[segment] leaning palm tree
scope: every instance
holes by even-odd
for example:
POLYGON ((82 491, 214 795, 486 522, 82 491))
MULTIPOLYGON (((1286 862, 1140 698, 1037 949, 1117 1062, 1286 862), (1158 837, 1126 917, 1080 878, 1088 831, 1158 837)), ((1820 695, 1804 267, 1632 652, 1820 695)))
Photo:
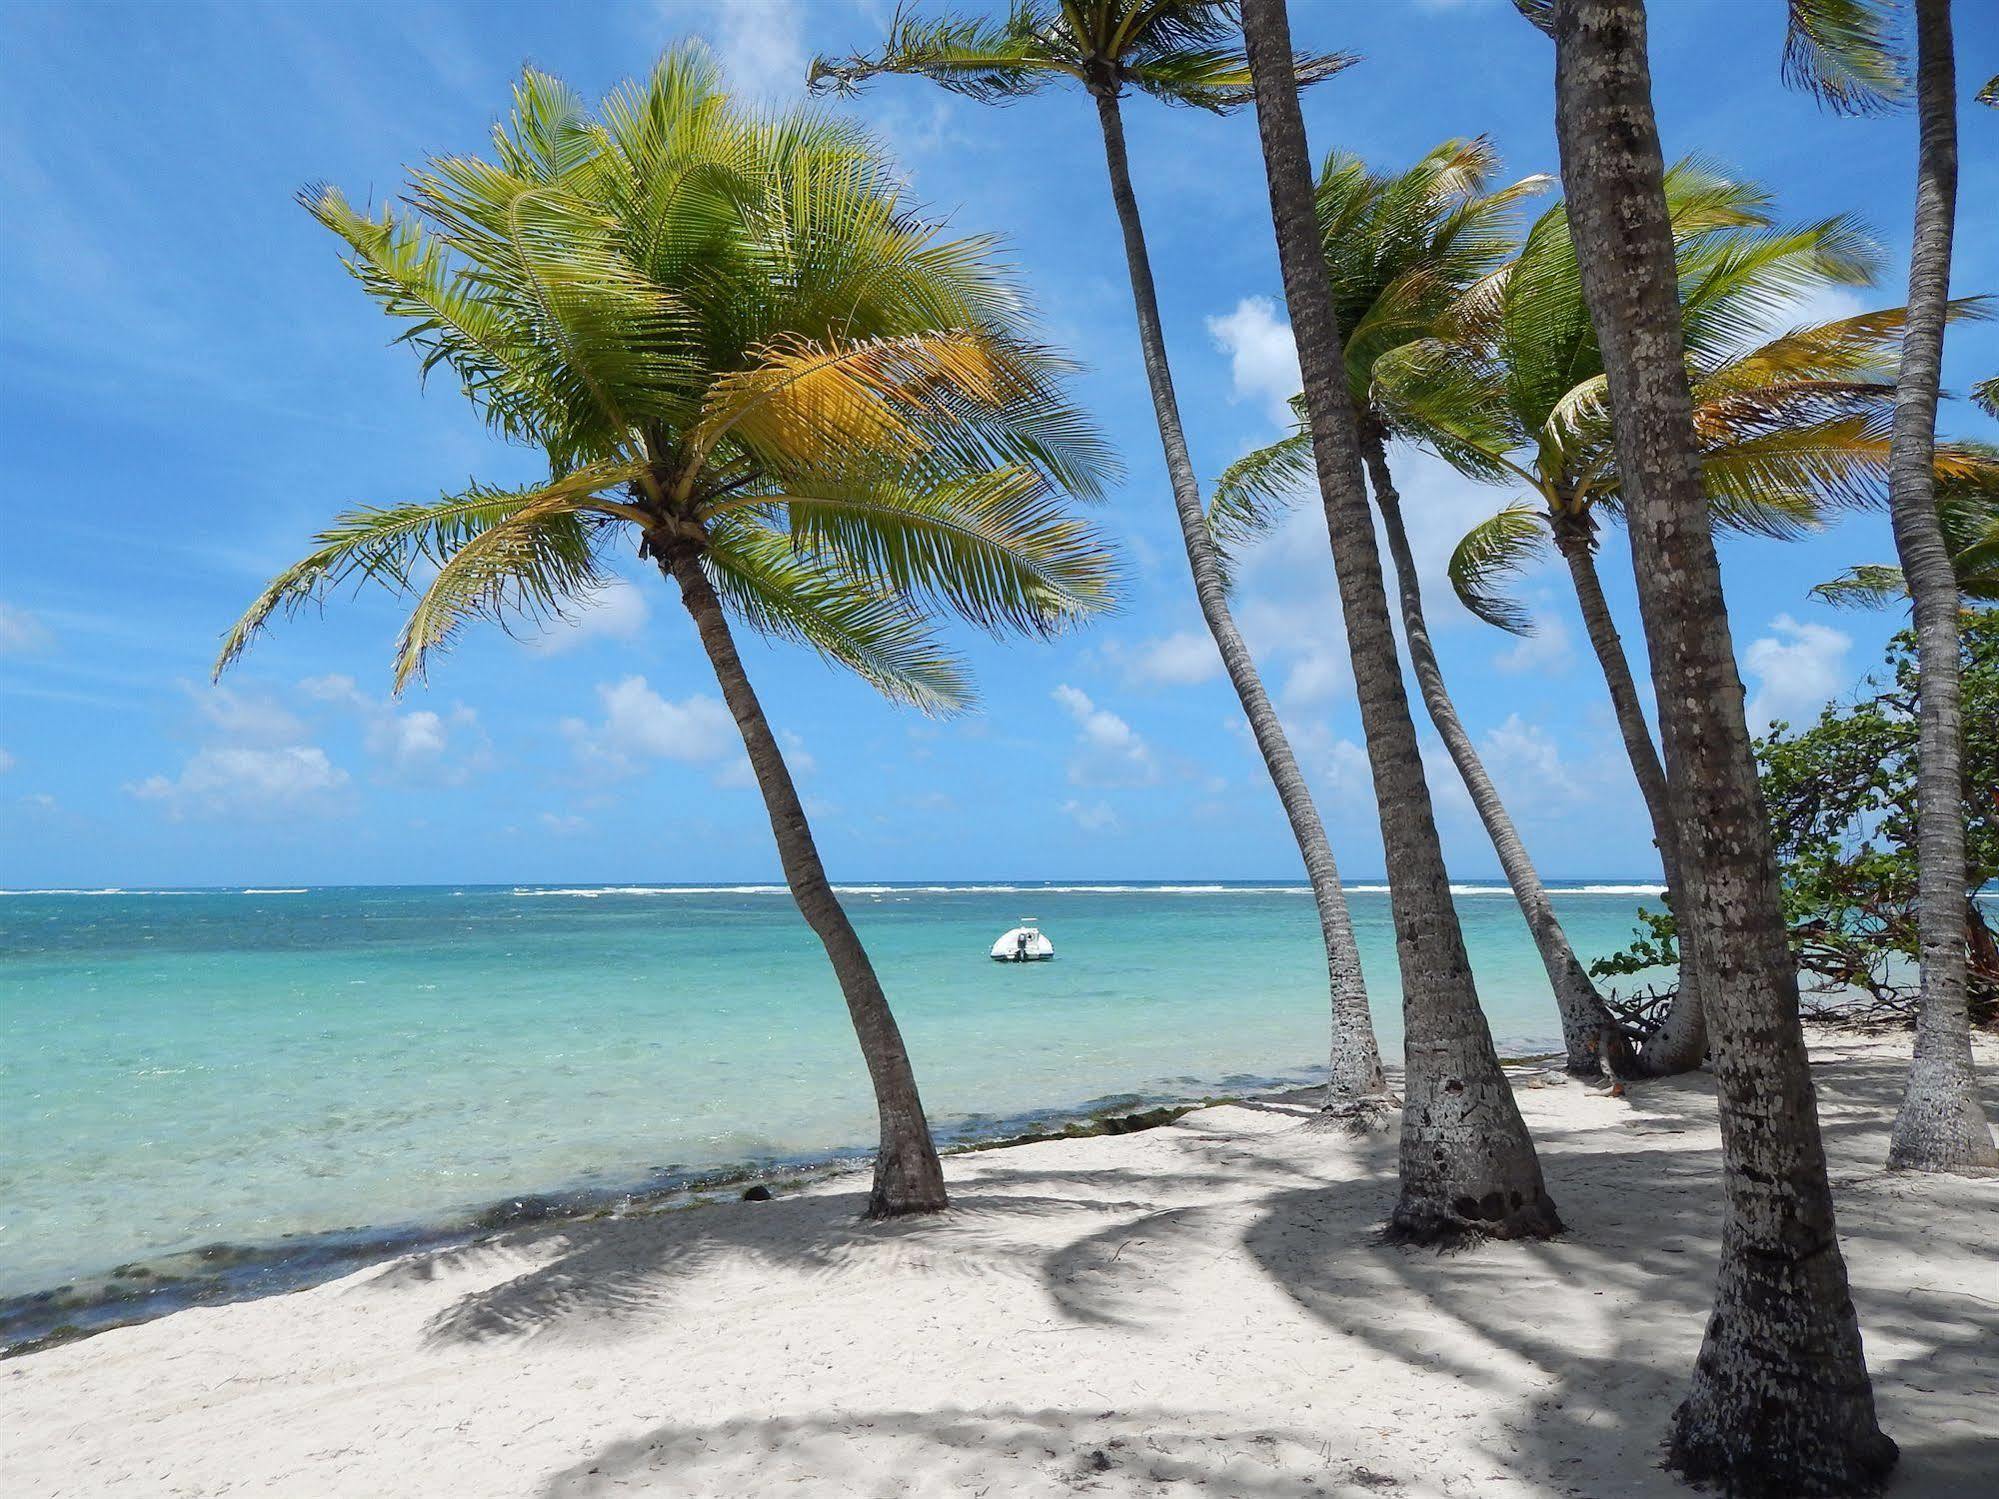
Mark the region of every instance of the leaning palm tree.
MULTIPOLYGON (((1496 272, 1513 247, 1512 210, 1520 199, 1546 186, 1546 176, 1533 176, 1496 191, 1485 190, 1498 160, 1488 140, 1446 141, 1399 175, 1372 171, 1356 155, 1329 152, 1318 176, 1316 199, 1322 249, 1344 340, 1344 362, 1368 478, 1396 572, 1405 642, 1424 705, 1480 816, 1541 956, 1561 1018, 1568 1071, 1582 1077, 1600 1076, 1607 1059, 1622 1069, 1628 1047, 1563 929, 1543 883, 1450 697, 1427 627, 1419 582, 1388 457, 1389 441, 1404 435, 1374 383, 1375 363, 1396 348, 1433 333, 1452 303, 1496 272)), ((1267 533, 1307 487, 1313 464, 1310 431, 1300 402, 1293 400, 1299 419, 1295 432, 1231 465, 1213 489, 1209 520, 1225 553, 1267 533)))
POLYGON ((1556 130, 1586 298, 1602 351, 1621 471, 1644 478, 1628 492, 1630 537, 1674 806, 1682 828, 1683 928, 1725 978, 1705 996, 1715 1052, 1727 1200, 1715 1302, 1688 1394, 1674 1415, 1667 1460, 1692 1480, 1755 1495, 1874 1493, 1896 1460, 1896 1446, 1879 1429, 1835 1221, 1771 834, 1765 818, 1722 586, 1688 369, 1674 233, 1652 100, 1643 0, 1554 0, 1556 130))
POLYGON ((1391 1239, 1443 1244, 1467 1236, 1546 1237, 1562 1230, 1533 1145, 1495 1051, 1464 945, 1400 667, 1361 466, 1360 438, 1315 205, 1311 170, 1283 0, 1245 0, 1243 21, 1283 281, 1298 347, 1303 391, 1386 855, 1404 996, 1405 1098, 1399 1155, 1400 1193, 1388 1225, 1391 1239))
MULTIPOLYGON (((1921 995, 1908 1085, 1891 1134, 1890 1167, 1933 1171, 1999 1164, 1999 1151, 1977 1095, 1969 1033, 1966 956, 1961 910, 1967 863, 1961 810, 1962 738, 1957 576, 1936 493, 1935 434, 1955 220, 1958 167, 1956 76, 1949 0, 1913 0, 1916 52, 1913 80, 1919 132, 1915 213, 1909 275, 1909 315, 1895 387, 1890 514, 1900 565, 1912 601, 1919 677, 1918 858, 1921 995)), ((1898 0, 1791 0, 1788 56, 1804 62, 1786 73, 1836 111, 1859 113, 1893 106, 1909 94, 1906 68, 1888 39, 1898 0)))
POLYGON ((269 621, 368 580, 417 597, 395 651, 398 691, 472 619, 543 619, 588 596, 622 542, 676 584, 748 753, 793 896, 837 974, 871 1079, 881 1120, 870 1216, 943 1208, 943 1179, 906 1050, 871 963, 826 877, 797 791, 734 642, 732 619, 765 636, 803 643, 903 702, 946 711, 967 701, 967 679, 932 633, 939 610, 996 630, 1051 631, 1107 602, 1106 554, 1062 498, 1092 493, 1110 464, 1106 447, 1060 391, 1063 363, 1031 340, 1018 287, 987 239, 948 239, 906 199, 890 164, 855 126, 807 112, 753 117, 727 99, 704 52, 667 55, 644 85, 619 88, 594 120, 563 84, 528 70, 490 157, 441 156, 410 177, 406 213, 361 214, 330 187, 304 193, 307 208, 348 245, 347 266, 432 369, 447 368, 497 433, 547 453, 547 482, 344 514, 256 599, 221 647, 219 674, 269 621))
MULTIPOLYGON (((1142 352, 1172 494, 1201 610, 1283 807, 1313 887, 1327 959, 1333 1020, 1328 1108, 1372 1116, 1385 1090, 1352 924, 1331 846, 1297 760, 1229 607, 1226 579, 1208 531, 1175 393, 1149 257, 1130 170, 1119 101, 1130 88, 1164 102, 1226 113, 1250 102, 1247 66, 1235 45, 1233 0, 1014 0, 1005 16, 921 20, 899 12, 879 53, 812 63, 812 86, 846 93, 881 74, 915 74, 982 103, 1007 103, 1057 83, 1079 83, 1094 99, 1127 258, 1142 352)), ((1295 74, 1307 83, 1328 77, 1352 61, 1346 56, 1295 56, 1295 74)))
MULTIPOLYGON (((1606 377, 1585 302, 1566 207, 1557 203, 1532 226, 1518 258, 1462 299, 1436 337, 1407 344, 1380 362, 1383 400, 1411 432, 1471 477, 1526 489, 1533 499, 1511 503, 1467 534, 1452 557, 1450 579, 1469 609, 1499 627, 1524 632, 1532 622, 1501 586, 1551 542, 1564 560, 1657 841, 1671 902, 1683 898, 1679 839, 1664 768, 1595 563, 1600 516, 1622 514, 1623 488, 1605 393, 1606 377)), ((1863 502, 1886 461, 1884 357, 1900 324, 1898 312, 1871 313, 1760 340, 1757 331, 1794 299, 1823 285, 1863 283, 1873 272, 1872 249, 1853 223, 1837 218, 1786 228, 1772 225, 1766 194, 1686 162, 1665 174, 1680 283, 1683 340, 1690 357, 1713 524, 1782 537, 1810 527, 1827 504, 1863 502)), ((1706 1047, 1700 1007, 1706 982, 1696 950, 1683 947, 1681 995, 1639 1054, 1639 1071, 1657 1075, 1697 1066, 1706 1047)))

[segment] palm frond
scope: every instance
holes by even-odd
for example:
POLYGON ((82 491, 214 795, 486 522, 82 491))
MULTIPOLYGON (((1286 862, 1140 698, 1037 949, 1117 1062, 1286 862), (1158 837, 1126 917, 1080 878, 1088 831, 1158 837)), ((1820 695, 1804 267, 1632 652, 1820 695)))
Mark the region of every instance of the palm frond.
POLYGON ((961 662, 940 645, 928 623, 903 600, 875 584, 827 568, 796 551, 787 539, 763 526, 724 520, 712 528, 702 565, 729 611, 764 637, 808 646, 827 660, 854 672, 891 699, 939 715, 958 711, 971 702, 972 688, 961 662))
POLYGON ((1812 95, 1825 107, 1846 114, 1878 113, 1899 105, 1907 96, 1906 64, 1893 42, 1896 0, 1788 0, 1788 27, 1782 68, 1785 82, 1812 95))
POLYGON ((319 606, 342 585, 376 583, 395 593, 409 592, 421 571, 440 566, 482 534, 534 510, 585 511, 628 519, 644 519, 603 494, 631 482, 638 469, 630 464, 589 464, 540 487, 505 491, 479 486, 430 502, 348 511, 314 539, 314 550, 273 579, 225 636, 212 672, 217 676, 239 658, 274 616, 292 617, 308 606, 319 606))
POLYGON ((1208 527, 1227 574, 1242 548, 1268 535, 1310 490, 1317 476, 1310 434, 1301 419, 1298 429, 1282 439, 1250 453, 1232 463, 1214 484, 1207 510, 1208 527))
POLYGON ((1969 391, 1970 400, 1990 416, 1999 417, 1999 377, 1992 377, 1974 384, 1969 391))
POLYGON ((1058 495, 1034 469, 1018 465, 943 483, 907 483, 892 470, 843 477, 826 473, 810 490, 802 487, 742 500, 737 508, 786 526, 793 544, 802 554, 922 604, 948 611, 985 630, 1051 635, 1109 606, 1113 574, 1108 547, 1094 530, 1067 513, 1058 495))
POLYGON ((1841 608, 1881 608, 1898 599, 1907 597, 1906 579, 1899 566, 1863 564, 1850 568, 1836 578, 1815 586, 1810 591, 1812 596, 1829 605, 1841 608))
POLYGON ((898 10, 880 51, 837 59, 814 57, 807 79, 813 91, 852 95, 871 79, 884 74, 911 74, 924 77, 951 91, 984 103, 1006 103, 1035 92, 1063 76, 1081 79, 1080 58, 1066 42, 1053 8, 1026 0, 1014 0, 1003 17, 947 16, 925 21, 898 10))
POLYGON ((483 619, 510 626, 517 621, 532 626, 565 617, 568 607, 609 580, 597 558, 597 524, 585 502, 559 495, 537 499, 484 529, 449 553, 418 599, 397 640, 393 684, 399 694, 411 678, 425 676, 430 655, 448 648, 467 622, 483 619))
POLYGON ((1449 561, 1447 575, 1462 604, 1482 620, 1511 633, 1524 635, 1532 632, 1532 617, 1524 607, 1501 591, 1501 581, 1517 576, 1544 552, 1548 541, 1547 520, 1536 507, 1513 503, 1471 529, 1457 545, 1449 561))

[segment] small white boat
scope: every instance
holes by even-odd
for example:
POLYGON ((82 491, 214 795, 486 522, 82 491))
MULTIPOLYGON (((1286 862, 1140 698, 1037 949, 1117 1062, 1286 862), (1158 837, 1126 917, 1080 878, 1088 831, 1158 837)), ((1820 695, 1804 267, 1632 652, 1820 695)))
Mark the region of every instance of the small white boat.
POLYGON ((999 962, 1014 963, 1046 961, 1054 957, 1052 941, 1039 930, 1034 917, 1025 917, 1020 925, 1006 932, 994 944, 991 950, 992 959, 999 962))

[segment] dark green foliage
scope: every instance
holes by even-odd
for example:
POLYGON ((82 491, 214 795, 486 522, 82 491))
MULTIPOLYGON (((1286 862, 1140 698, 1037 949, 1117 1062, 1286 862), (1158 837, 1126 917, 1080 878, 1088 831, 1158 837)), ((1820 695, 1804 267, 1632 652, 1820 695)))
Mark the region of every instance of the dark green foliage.
MULTIPOLYGON (((1885 669, 1854 701, 1828 705, 1815 724, 1799 731, 1781 723, 1755 744, 1762 790, 1776 833, 1791 942, 1806 990, 1829 996, 1828 1009, 1880 1020, 1910 1014, 1917 989, 1916 716, 1917 673, 1912 633, 1904 631, 1890 644, 1885 669)), ((1963 617, 1964 787, 1968 868, 1966 909, 1971 1013, 1976 1024, 1999 1023, 1999 944, 1975 892, 1999 876, 1999 612, 1978 611, 1963 617)), ((1599 976, 1628 975, 1679 961, 1672 913, 1640 911, 1640 928, 1628 948, 1592 966, 1599 976)))

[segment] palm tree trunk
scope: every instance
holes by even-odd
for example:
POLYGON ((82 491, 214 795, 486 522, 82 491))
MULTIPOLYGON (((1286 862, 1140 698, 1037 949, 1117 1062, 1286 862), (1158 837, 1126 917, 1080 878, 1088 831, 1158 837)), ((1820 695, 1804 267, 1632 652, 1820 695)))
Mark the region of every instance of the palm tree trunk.
POLYGON ((1334 855, 1305 779, 1228 605, 1226 585, 1207 525, 1174 391, 1147 247, 1132 181, 1115 85, 1093 85, 1115 205, 1124 240, 1144 362, 1174 501, 1202 615, 1213 637, 1300 850, 1315 897, 1327 958, 1332 1014, 1328 1108, 1349 1110, 1386 1092, 1357 946, 1334 855))
POLYGON ((736 649, 722 605, 691 547, 668 545, 661 552, 696 628, 740 733, 768 812, 788 886, 802 915, 821 942, 838 978, 874 1089, 881 1134, 867 1216, 877 1218, 940 1210, 948 1206, 942 1172, 904 1042, 869 958, 827 878, 794 783, 736 649))
POLYGON ((1449 696, 1427 628, 1417 573, 1380 428, 1363 418, 1361 434, 1362 454, 1397 576, 1404 633, 1415 678, 1431 720, 1457 768, 1497 854, 1545 967, 1563 1027, 1567 1072, 1585 1078, 1601 1077, 1607 1059, 1621 1071, 1628 1064, 1628 1045, 1566 937, 1547 892, 1449 696))
POLYGON ((1603 354, 1669 780, 1683 817, 1679 849, 1686 904, 1677 914, 1711 960, 1706 1019, 1713 1035, 1727 1202, 1715 1303, 1687 1397, 1674 1415, 1668 1461, 1691 1480, 1754 1496, 1875 1493, 1897 1455, 1879 1428, 1835 1224, 1770 831, 1758 783, 1694 436, 1662 157, 1652 105, 1643 0, 1555 0, 1556 128, 1582 285, 1603 354))
POLYGON ((1959 598, 1954 568, 1939 522, 1934 495, 1934 438, 1954 224, 1957 166, 1954 60, 1948 0, 1917 0, 1919 163, 1907 322, 1897 383, 1890 458, 1891 515, 1898 554, 1913 601, 1919 679, 1918 843, 1921 988, 1908 1086, 1890 1137, 1891 1168, 1937 1171, 1999 1164, 1989 1124, 1977 1098, 1968 1025, 1965 901, 1967 867, 1962 799, 1959 598))
POLYGON ((1243 20, 1283 277, 1301 364, 1302 380, 1384 843, 1403 992, 1406 1046, 1400 1196, 1388 1229, 1396 1240, 1432 1243, 1472 1236, 1545 1237, 1562 1227, 1481 1009, 1456 912, 1395 646, 1379 555, 1375 546, 1340 338, 1320 241, 1307 143, 1299 109, 1288 22, 1282 0, 1247 0, 1243 20))
MULTIPOLYGON (((1667 890, 1667 903, 1677 912, 1685 909, 1679 838, 1666 776, 1643 711, 1638 690, 1595 566, 1593 539, 1582 525, 1558 521, 1555 527, 1556 546, 1568 565, 1588 637, 1608 687, 1620 733, 1654 828, 1667 890)), ((1678 991, 1659 1029, 1642 1041, 1635 1066, 1639 1074, 1653 1077, 1673 1075, 1699 1068, 1708 1046, 1704 1012, 1704 972, 1691 924, 1682 919, 1679 925, 1680 970, 1678 991)))

